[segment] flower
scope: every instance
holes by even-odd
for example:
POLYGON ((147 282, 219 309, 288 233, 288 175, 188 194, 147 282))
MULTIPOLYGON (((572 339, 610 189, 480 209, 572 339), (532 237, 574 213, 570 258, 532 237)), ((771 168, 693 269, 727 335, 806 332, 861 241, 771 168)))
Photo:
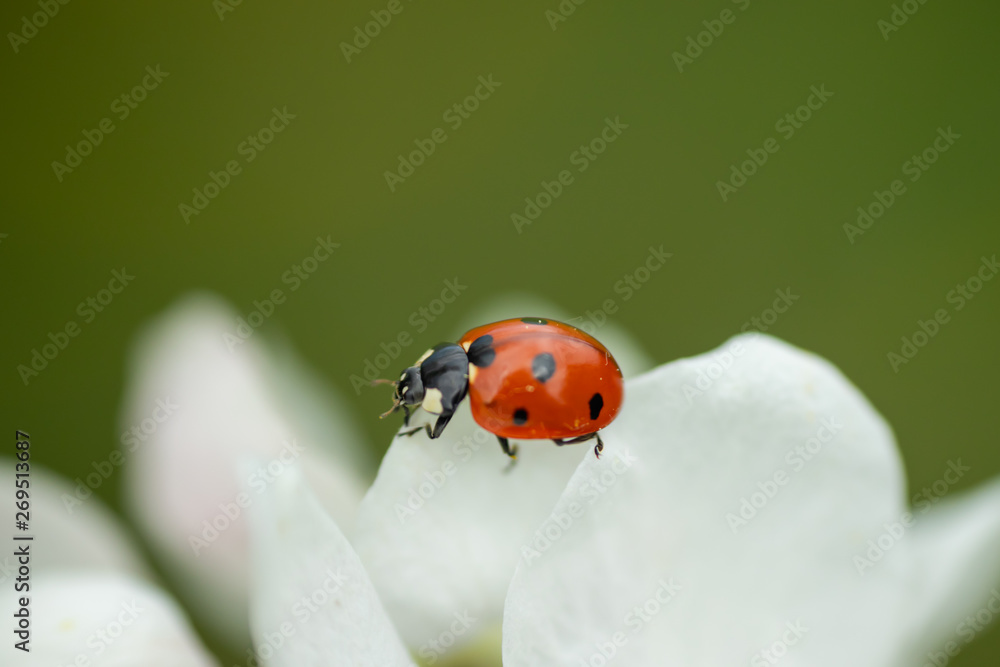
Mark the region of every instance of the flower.
POLYGON ((314 488, 319 489, 328 510, 342 523, 351 521, 364 492, 368 466, 359 436, 336 399, 284 349, 275 355, 254 340, 239 337, 237 315, 217 298, 207 295, 188 297, 146 328, 136 345, 121 418, 122 430, 139 438, 127 456, 125 484, 129 508, 182 597, 204 623, 239 651, 249 640, 247 614, 248 542, 244 512, 255 496, 292 462, 301 461, 314 488), (251 456, 260 459, 262 467, 254 472, 249 495, 245 496, 236 469, 239 459, 251 456))
POLYGON ((994 604, 992 613, 1000 612, 1000 481, 995 480, 977 491, 922 508, 909 508, 898 452, 890 429, 863 396, 830 363, 771 338, 739 336, 714 353, 668 364, 628 383, 628 406, 606 435, 610 455, 627 452, 637 460, 617 483, 606 484, 607 464, 585 458, 554 508, 554 515, 571 513, 575 503, 588 509, 541 558, 521 561, 508 592, 504 624, 504 666, 596 664, 592 656, 613 650, 620 665, 679 665, 771 664, 787 654, 786 664, 916 665, 924 655, 966 643, 959 628, 964 618, 994 604), (594 488, 607 488, 589 504, 594 488))
MULTIPOLYGON (((42 665, 76 665, 96 667, 139 665, 146 667, 216 667, 216 662, 194 635, 181 609, 170 597, 150 582, 150 576, 124 529, 98 499, 32 461, 28 478, 31 502, 30 529, 23 534, 34 539, 15 542, 0 563, 0 583, 7 593, 0 598, 0 613, 12 621, 14 632, 2 650, 2 664, 14 667, 42 665), (23 635, 16 634, 24 622, 23 635)), ((15 461, 1 459, 0 470, 5 479, 13 479, 15 461)))
MULTIPOLYGON (((1000 609, 1000 480, 972 492, 908 505, 901 463, 890 429, 863 396, 830 363, 767 336, 739 335, 714 352, 670 363, 626 381, 626 407, 604 434, 605 454, 524 442, 516 465, 509 467, 494 439, 477 427, 465 405, 438 441, 419 433, 394 440, 362 500, 364 466, 350 452, 357 440, 347 415, 332 399, 307 406, 288 398, 288 371, 252 338, 231 351, 219 343, 235 321, 218 302, 202 299, 183 304, 148 334, 138 361, 125 423, 135 423, 166 393, 182 406, 130 458, 130 494, 141 522, 178 579, 188 579, 185 596, 232 593, 209 613, 229 613, 238 629, 247 592, 256 659, 267 667, 337 665, 411 665, 414 655, 429 665, 471 650, 474 664, 518 667, 541 665, 660 665, 797 664, 912 665, 925 654, 954 653, 1000 609), (210 549, 225 545, 220 556, 194 555, 189 538, 238 498, 226 529, 219 528, 210 549), (260 485, 260 477, 291 437, 303 448, 260 485)), ((958 459, 942 475, 949 485, 964 469, 958 459)))
MULTIPOLYGON (((510 667, 545 665, 684 665, 771 664, 782 657, 789 664, 913 665, 923 654, 957 650, 977 622, 1000 613, 1000 481, 923 511, 906 507, 902 469, 890 429, 864 398, 831 364, 770 337, 738 336, 716 352, 669 364, 628 382, 628 404, 619 419, 606 430, 604 457, 584 456, 547 518, 519 539, 504 525, 502 511, 519 500, 511 494, 532 487, 528 471, 522 485, 473 459, 456 468, 443 491, 426 499, 432 524, 415 533, 400 527, 387 499, 401 498, 409 482, 444 468, 450 450, 426 439, 395 440, 364 503, 356 535, 357 553, 294 475, 281 480, 254 510, 255 591, 252 605, 256 643, 271 648, 268 665, 408 665, 414 629, 427 624, 415 604, 410 617, 388 614, 384 602, 401 596, 384 573, 399 572, 394 583, 427 600, 431 618, 450 602, 458 624, 436 626, 418 654, 432 663, 465 625, 467 590, 457 585, 440 590, 445 566, 451 581, 489 580, 489 546, 497 547, 492 530, 515 542, 522 554, 507 593, 503 629, 503 665, 510 667), (281 647, 267 644, 284 622, 291 631, 281 647), (496 514, 475 514, 484 496, 494 502, 496 514), (313 616, 302 613, 302 600, 314 603, 313 616)), ((471 436, 473 426, 466 420, 450 436, 457 442, 471 436)), ((521 460, 515 474, 535 463, 521 460)))
MULTIPOLYGON (((248 622, 249 558, 246 511, 294 463, 299 463, 323 506, 350 536, 359 531, 358 542, 372 576, 386 594, 383 600, 408 641, 417 649, 433 630, 453 622, 454 605, 461 604, 482 621, 463 635, 463 642, 499 631, 507 585, 519 554, 516 541, 546 515, 582 455, 546 447, 523 453, 520 474, 504 478, 523 487, 500 513, 495 498, 480 492, 481 481, 494 480, 508 463, 502 455, 471 456, 479 447, 500 451, 494 437, 474 427, 467 408, 454 419, 445 438, 428 446, 421 438, 406 439, 411 447, 390 449, 389 457, 400 465, 384 465, 362 504, 362 497, 372 480, 358 432, 342 400, 307 373, 286 349, 277 355, 255 335, 241 339, 237 314, 216 297, 198 294, 183 300, 147 327, 135 349, 122 419, 123 432, 143 422, 168 398, 178 407, 153 428, 129 456, 126 472, 127 503, 183 598, 201 620, 240 651, 250 639, 248 622), (423 464, 438 459, 442 449, 455 464, 478 469, 476 475, 463 475, 460 482, 433 489, 439 500, 404 518, 394 506, 412 491, 418 495, 431 470, 423 464), (451 502, 466 507, 471 533, 459 525, 439 522, 438 506, 451 507, 451 502), (409 566, 396 568, 399 562, 425 563, 420 576, 436 594, 408 586, 409 566), (464 557, 480 558, 482 569, 463 579, 455 566, 464 557), (243 477, 236 473, 240 462, 250 457, 259 463, 243 477), (379 567, 388 549, 403 557, 388 567, 379 567), (451 434, 462 434, 469 443, 458 443, 451 434), (450 553, 439 545, 451 544, 450 553)), ((611 323, 600 334, 614 346, 626 374, 652 363, 611 323)), ((533 310, 555 315, 552 308, 515 295, 471 316, 482 322, 533 310)))

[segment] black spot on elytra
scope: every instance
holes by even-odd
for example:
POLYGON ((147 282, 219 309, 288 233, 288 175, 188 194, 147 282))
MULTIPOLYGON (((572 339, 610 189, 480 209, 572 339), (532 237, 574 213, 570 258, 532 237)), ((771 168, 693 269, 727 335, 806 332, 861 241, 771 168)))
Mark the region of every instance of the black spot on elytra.
POLYGON ((595 421, 599 416, 604 405, 603 396, 599 393, 595 393, 589 401, 590 419, 595 421))
POLYGON ((526 318, 521 318, 521 321, 528 324, 544 325, 548 325, 548 320, 540 318, 528 317, 524 317, 526 318))
POLYGON ((479 367, 484 368, 489 366, 493 361, 496 355, 496 351, 493 347, 493 336, 488 334, 479 337, 472 342, 467 353, 469 362, 479 367))
POLYGON ((513 416, 513 421, 515 425, 522 425, 527 422, 528 417, 528 413, 526 409, 522 408, 515 409, 513 416))
POLYGON ((543 383, 553 376, 556 369, 556 365, 554 357, 550 353, 544 352, 535 356, 532 361, 532 373, 536 380, 543 383))

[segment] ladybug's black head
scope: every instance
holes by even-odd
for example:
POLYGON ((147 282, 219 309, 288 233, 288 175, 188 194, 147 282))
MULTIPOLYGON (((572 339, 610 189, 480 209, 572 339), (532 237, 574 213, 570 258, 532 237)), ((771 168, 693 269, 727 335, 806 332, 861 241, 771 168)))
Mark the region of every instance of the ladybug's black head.
POLYGON ((412 405, 421 403, 424 398, 424 387, 419 366, 413 366, 406 369, 401 376, 400 380, 395 384, 394 401, 399 404, 412 405))
POLYGON ((394 386, 393 401, 393 406, 379 417, 384 418, 398 410, 402 406, 415 405, 421 403, 424 397, 424 391, 419 364, 406 369, 401 375, 399 380, 394 381, 385 379, 373 380, 372 385, 385 384, 390 384, 394 386))
POLYGON ((377 382, 394 384, 393 407, 381 416, 385 417, 403 406, 420 405, 427 413, 450 417, 467 394, 468 386, 468 359, 464 350, 461 346, 451 343, 442 343, 427 351, 415 364, 404 371, 398 381, 383 380, 377 382))

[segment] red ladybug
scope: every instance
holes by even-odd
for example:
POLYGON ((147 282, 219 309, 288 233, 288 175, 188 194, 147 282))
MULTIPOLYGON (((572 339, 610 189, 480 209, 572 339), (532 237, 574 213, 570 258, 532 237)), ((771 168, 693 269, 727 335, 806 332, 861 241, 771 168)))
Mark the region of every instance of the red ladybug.
POLYGON ((425 427, 430 439, 439 437, 463 399, 469 395, 473 418, 482 427, 497 436, 504 452, 514 459, 517 447, 509 444, 508 438, 527 439, 551 439, 558 445, 578 443, 596 438, 595 454, 599 457, 603 447, 598 431, 612 422, 621 408, 624 388, 622 374, 613 356, 600 342, 577 328, 554 320, 526 317, 501 321, 475 328, 465 334, 458 343, 442 343, 429 350, 396 381, 382 380, 375 382, 394 384, 393 407, 382 418, 402 408, 404 412, 404 425, 408 425, 411 406, 418 406, 437 417, 433 430, 429 424, 400 434, 409 436, 425 427))

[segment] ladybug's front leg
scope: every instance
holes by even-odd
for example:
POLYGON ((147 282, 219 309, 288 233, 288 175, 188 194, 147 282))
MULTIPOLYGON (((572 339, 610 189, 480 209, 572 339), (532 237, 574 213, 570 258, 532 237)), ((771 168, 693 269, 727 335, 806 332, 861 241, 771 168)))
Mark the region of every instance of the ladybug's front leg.
POLYGON ((453 416, 453 413, 443 413, 438 416, 434 426, 433 433, 428 426, 428 434, 431 439, 435 439, 439 437, 453 416))
POLYGON ((421 426, 415 427, 407 431, 400 432, 396 437, 405 436, 411 436, 423 429, 427 434, 430 439, 436 439, 441 435, 445 427, 452 418, 452 414, 443 414, 438 416, 433 429, 433 431, 429 423, 421 426))
POLYGON ((429 424, 424 424, 424 425, 413 428, 407 431, 403 431, 398 433, 396 437, 406 436, 409 437, 422 430, 426 430, 428 437, 432 438, 434 437, 432 433, 431 428, 429 424))

